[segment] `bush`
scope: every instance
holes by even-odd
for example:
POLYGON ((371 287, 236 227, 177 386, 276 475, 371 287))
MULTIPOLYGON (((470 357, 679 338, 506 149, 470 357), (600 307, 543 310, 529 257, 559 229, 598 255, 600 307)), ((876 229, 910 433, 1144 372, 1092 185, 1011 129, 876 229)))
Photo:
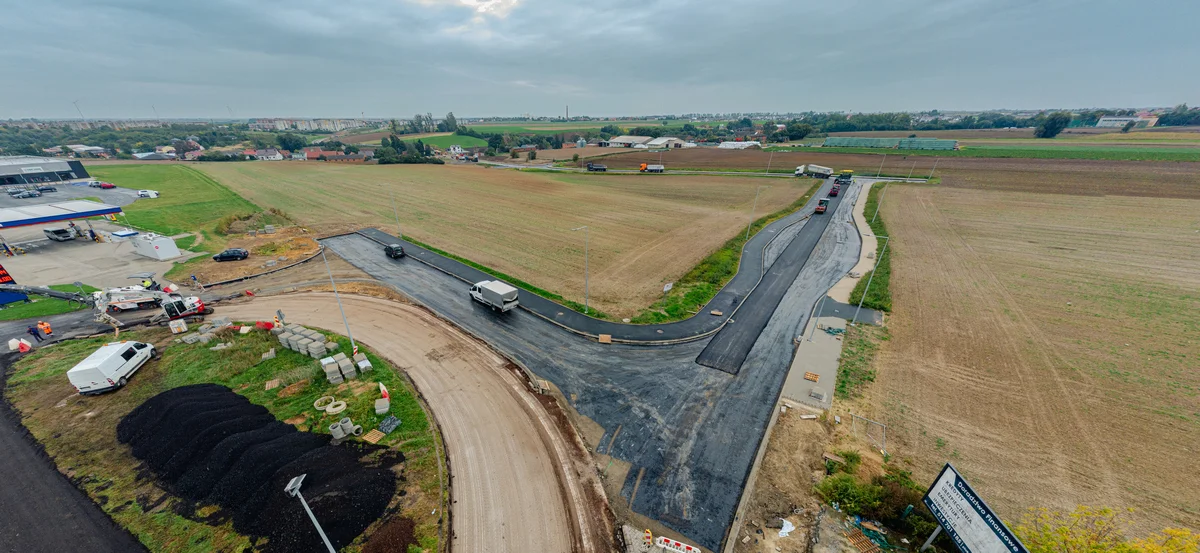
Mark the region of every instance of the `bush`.
POLYGON ((857 451, 849 450, 845 450, 836 452, 838 456, 842 457, 846 462, 840 466, 842 472, 853 475, 857 472, 857 470, 861 463, 861 456, 857 451))
POLYGON ((877 511, 881 503, 883 488, 877 485, 860 483, 855 477, 849 474, 842 473, 833 476, 827 477, 816 486, 817 493, 825 500, 830 503, 837 502, 842 510, 850 515, 861 515, 868 511, 873 512, 877 511))

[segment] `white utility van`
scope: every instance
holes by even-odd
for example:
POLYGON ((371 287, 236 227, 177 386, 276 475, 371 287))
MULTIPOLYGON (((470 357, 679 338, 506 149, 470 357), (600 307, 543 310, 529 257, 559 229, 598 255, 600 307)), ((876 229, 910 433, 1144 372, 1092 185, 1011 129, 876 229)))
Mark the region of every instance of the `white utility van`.
POLYGON ((138 191, 138 198, 158 198, 160 194, 158 191, 152 190, 148 190, 144 189, 138 191))
POLYGON ((472 299, 490 307, 494 310, 505 312, 509 311, 518 306, 518 289, 500 281, 481 281, 472 286, 469 293, 472 299))
POLYGON ((131 375, 135 372, 148 360, 156 354, 154 347, 146 343, 130 341, 108 343, 101 347, 67 372, 68 379, 76 388, 80 394, 87 395, 97 394, 124 386, 131 375))

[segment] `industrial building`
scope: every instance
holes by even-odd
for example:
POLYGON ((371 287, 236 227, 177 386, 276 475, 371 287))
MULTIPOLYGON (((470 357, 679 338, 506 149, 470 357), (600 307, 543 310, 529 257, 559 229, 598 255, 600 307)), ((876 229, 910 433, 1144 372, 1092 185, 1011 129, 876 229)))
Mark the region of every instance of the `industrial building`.
POLYGON ((1148 116, 1102 116, 1095 125, 1098 128, 1121 128, 1130 122, 1134 123, 1134 128, 1146 128, 1155 126, 1158 120, 1158 117, 1148 116))
POLYGON ((0 185, 21 185, 60 182, 91 178, 80 161, 31 156, 0 156, 0 185))
POLYGON ((645 147, 653 138, 648 136, 631 136, 623 135, 610 138, 609 140, 600 142, 600 146, 605 147, 620 147, 631 148, 639 146, 645 147))

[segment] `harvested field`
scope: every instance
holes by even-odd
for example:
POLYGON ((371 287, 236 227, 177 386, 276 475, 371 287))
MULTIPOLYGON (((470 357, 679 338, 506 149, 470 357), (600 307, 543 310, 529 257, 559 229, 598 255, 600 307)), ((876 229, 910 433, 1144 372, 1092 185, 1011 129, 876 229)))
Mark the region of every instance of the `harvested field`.
POLYGON ((124 417, 117 426, 117 438, 162 481, 164 487, 195 502, 192 508, 214 503, 232 518, 234 528, 245 535, 267 538, 264 552, 323 551, 325 547, 306 516, 282 490, 291 478, 305 473, 303 492, 312 512, 321 520, 324 532, 336 549, 348 545, 384 513, 395 491, 395 478, 390 469, 403 460, 403 455, 371 455, 386 451, 387 447, 364 444, 330 445, 329 437, 297 431, 293 426, 275 421, 267 410, 221 385, 203 384, 175 388, 151 397, 124 417), (206 489, 181 487, 176 483, 196 480, 197 474, 214 484, 206 489), (191 448, 180 450, 195 438, 191 448))
POLYGON ((918 481, 930 481, 944 462, 953 461, 1006 520, 1017 520, 1029 506, 1071 511, 1077 504, 1134 509, 1135 533, 1143 535, 1169 526, 1200 528, 1200 472, 1179 469, 1195 466, 1200 444, 1200 375, 1195 371, 1200 345, 1195 338, 1200 322, 1200 217, 1200 201, 1162 198, 1073 196, 938 188, 930 186, 893 186, 882 209, 894 243, 891 338, 881 347, 876 382, 867 393, 868 416, 887 423, 889 451, 911 464, 918 481))
POLYGON ((473 166, 344 166, 325 164, 204 164, 201 169, 263 207, 278 207, 313 228, 350 222, 396 231, 391 197, 394 193, 405 235, 582 303, 584 298, 584 236, 571 228, 589 225, 590 306, 615 316, 632 316, 661 296, 663 284, 674 281, 747 225, 757 186, 770 183, 758 199, 757 214, 768 214, 789 205, 806 191, 810 183, 801 180, 764 183, 762 179, 708 176, 556 174, 489 169, 473 166))
MULTIPOLYGON (((536 160, 528 161, 525 154, 521 153, 519 159, 512 159, 507 155, 500 155, 486 158, 486 160, 498 163, 511 164, 515 163, 533 165, 542 165, 551 161, 564 161, 571 160, 577 153, 583 159, 612 154, 630 152, 629 148, 615 148, 588 147, 584 148, 571 148, 548 150, 538 150, 536 160)), ((585 165, 587 161, 581 161, 580 167, 585 165)))
MULTIPOLYGON (((1017 128, 1015 129, 972 129, 929 131, 869 131, 839 132, 827 133, 831 137, 856 137, 879 138, 904 138, 914 134, 922 138, 959 139, 986 139, 1009 138, 1034 138, 1034 128, 1017 128)), ((1120 129, 1111 129, 1111 133, 1120 129)))
MULTIPOLYGON (((862 154, 836 154, 817 149, 794 152, 775 152, 772 158, 769 153, 755 150, 722 150, 710 148, 695 148, 666 152, 662 160, 669 170, 690 168, 707 170, 728 169, 765 170, 769 158, 773 167, 790 170, 801 164, 814 163, 836 169, 853 169, 861 175, 875 175, 883 162, 883 175, 927 177, 937 163, 935 176, 947 187, 1062 194, 1133 196, 1200 199, 1200 163, 1048 159, 936 158, 932 156, 913 156, 862 154)), ((658 162, 658 153, 633 152, 604 158, 604 163, 613 168, 635 168, 642 162, 658 162)))

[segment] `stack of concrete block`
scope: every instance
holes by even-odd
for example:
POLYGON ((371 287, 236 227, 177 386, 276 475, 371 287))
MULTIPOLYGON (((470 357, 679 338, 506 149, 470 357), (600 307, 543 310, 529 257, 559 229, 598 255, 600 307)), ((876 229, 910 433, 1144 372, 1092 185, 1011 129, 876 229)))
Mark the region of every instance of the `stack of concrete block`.
POLYGON ((374 405, 376 414, 381 415, 387 413, 390 409, 390 399, 386 398, 380 398, 375 400, 375 404, 374 405))
POLYGON ((325 344, 326 349, 331 352, 339 349, 340 344, 335 341, 330 341, 325 344))
POLYGON ((295 351, 304 355, 308 355, 309 346, 314 342, 310 339, 302 336, 294 342, 295 346, 294 351, 295 351))
POLYGON ((341 373, 345 379, 354 379, 358 377, 358 374, 355 368, 352 360, 347 357, 344 353, 338 353, 332 357, 337 364, 341 373))
POLYGON ((341 384, 344 380, 337 363, 332 357, 326 357, 319 360, 328 381, 333 384, 341 384))
POLYGON ((285 327, 279 326, 273 326, 270 331, 273 335, 278 336, 286 331, 285 327))
POLYGON ((328 354, 323 341, 313 341, 308 347, 306 353, 311 357, 318 360, 328 354))
POLYGON ((358 353, 353 356, 353 360, 355 365, 360 372, 366 372, 372 370, 373 367, 370 362, 367 358, 364 353, 358 353))

